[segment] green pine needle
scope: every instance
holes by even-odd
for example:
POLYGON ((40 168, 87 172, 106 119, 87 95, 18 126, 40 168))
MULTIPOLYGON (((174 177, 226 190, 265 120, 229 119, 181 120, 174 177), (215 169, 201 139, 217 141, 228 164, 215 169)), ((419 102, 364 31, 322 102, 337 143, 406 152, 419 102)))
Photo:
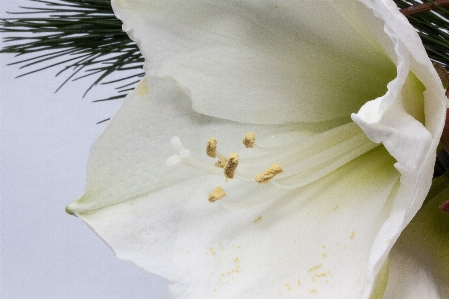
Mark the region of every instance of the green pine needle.
MULTIPOLYGON (((429 55, 430 59, 440 64, 449 70, 449 9, 442 6, 431 11, 421 13, 408 16, 408 20, 415 28, 421 38, 428 55, 429 55)), ((401 0, 393 0, 399 8, 404 8, 419 4, 423 2, 433 3, 433 1, 401 0)))
POLYGON ((56 76, 66 72, 70 73, 60 87, 60 88, 69 81, 97 75, 92 85, 87 89, 86 93, 94 86, 100 83, 105 84, 122 82, 122 86, 117 87, 118 94, 98 101, 118 99, 125 97, 135 84, 144 74, 142 70, 143 58, 135 44, 122 29, 122 23, 114 16, 109 0, 30 0, 41 6, 27 7, 20 7, 26 11, 18 13, 10 13, 12 17, 0 20, 0 32, 8 33, 4 41, 11 44, 3 48, 0 53, 14 53, 19 59, 13 63, 29 70, 18 77, 20 77, 52 67, 61 67, 56 76), (127 71, 127 76, 118 80, 106 81, 107 77, 117 71, 127 71))

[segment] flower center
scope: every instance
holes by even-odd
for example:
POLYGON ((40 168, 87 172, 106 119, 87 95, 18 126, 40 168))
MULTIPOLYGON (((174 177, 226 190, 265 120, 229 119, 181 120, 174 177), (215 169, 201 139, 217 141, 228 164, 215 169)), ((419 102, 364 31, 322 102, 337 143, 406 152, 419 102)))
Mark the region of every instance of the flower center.
MULTIPOLYGON (((286 145, 270 147, 262 147, 257 144, 255 134, 251 132, 247 133, 243 139, 244 146, 249 149, 257 149, 257 156, 241 159, 237 153, 232 153, 227 157, 218 151, 218 141, 212 137, 207 141, 206 150, 206 155, 217 160, 209 165, 193 158, 189 150, 184 148, 179 138, 175 136, 171 140, 172 145, 179 154, 172 156, 166 160, 166 165, 171 166, 180 163, 192 167, 209 174, 223 176, 227 179, 235 179, 261 184, 266 182, 283 189, 290 189, 303 187, 320 179, 356 158, 380 145, 369 140, 356 123, 352 122, 300 140, 296 140, 286 145)), ((209 200, 213 202, 223 197, 227 194, 221 187, 217 187, 209 196, 209 200)))

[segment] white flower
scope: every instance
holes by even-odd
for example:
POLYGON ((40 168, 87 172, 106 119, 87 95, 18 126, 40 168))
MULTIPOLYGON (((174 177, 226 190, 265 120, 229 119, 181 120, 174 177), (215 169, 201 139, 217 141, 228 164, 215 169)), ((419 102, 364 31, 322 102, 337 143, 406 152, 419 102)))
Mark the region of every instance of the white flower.
POLYGON ((384 299, 399 299, 397 298, 418 299, 422 298, 431 299, 437 299, 448 298, 449 290, 449 215, 440 210, 438 206, 449 198, 449 176, 447 174, 435 179, 426 201, 415 217, 406 228, 401 235, 391 252, 389 259, 389 277, 384 299))
POLYGON ((166 277, 171 281, 170 293, 173 298, 357 298, 369 298, 372 292, 382 295, 386 282, 379 273, 394 242, 421 205, 430 186, 437 143, 441 134, 446 103, 438 78, 415 32, 391 1, 307 1, 117 0, 112 2, 117 16, 124 21, 124 28, 138 44, 145 58, 145 77, 130 95, 93 146, 88 167, 88 178, 84 195, 66 209, 82 219, 122 258, 130 260, 147 270, 166 277), (233 157, 226 170, 214 166, 217 160, 233 157), (248 132, 255 132, 255 145, 248 136, 247 149, 241 141, 248 132), (218 152, 214 153, 215 140, 218 152))

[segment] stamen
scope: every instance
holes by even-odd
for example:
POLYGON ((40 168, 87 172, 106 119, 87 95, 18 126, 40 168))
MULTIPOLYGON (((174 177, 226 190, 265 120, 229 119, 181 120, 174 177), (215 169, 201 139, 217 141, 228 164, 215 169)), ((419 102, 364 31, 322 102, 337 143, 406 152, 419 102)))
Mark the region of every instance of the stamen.
POLYGON ((166 166, 173 166, 177 164, 183 164, 197 169, 206 173, 221 176, 222 174, 221 170, 215 167, 204 164, 192 158, 189 150, 184 148, 179 138, 176 136, 171 139, 171 142, 174 148, 179 151, 179 154, 169 157, 166 161, 166 166))
POLYGON ((215 164, 216 167, 223 168, 225 167, 227 163, 227 159, 223 157, 220 157, 218 161, 215 164))
POLYGON ((268 183, 272 178, 278 174, 282 173, 282 171, 283 171, 281 166, 277 164, 272 164, 267 170, 262 173, 255 176, 255 181, 258 183, 268 183))
POLYGON ((255 134, 252 132, 248 132, 245 136, 243 140, 243 144, 244 144, 246 148, 253 148, 255 141, 255 134))
POLYGON ((184 148, 178 136, 175 136, 171 138, 171 143, 175 150, 179 152, 180 151, 184 149, 184 148))
POLYGON ((213 190, 209 195, 208 198, 209 202, 214 202, 226 196, 226 193, 222 187, 219 186, 213 190))
POLYGON ((212 137, 208 140, 206 150, 206 154, 210 157, 215 158, 217 155, 216 148, 217 150, 217 140, 213 137, 212 137))
POLYGON ((234 173, 238 165, 239 159, 239 158, 238 154, 234 153, 231 153, 227 162, 224 168, 224 173, 227 179, 228 178, 233 179, 234 177, 234 173))

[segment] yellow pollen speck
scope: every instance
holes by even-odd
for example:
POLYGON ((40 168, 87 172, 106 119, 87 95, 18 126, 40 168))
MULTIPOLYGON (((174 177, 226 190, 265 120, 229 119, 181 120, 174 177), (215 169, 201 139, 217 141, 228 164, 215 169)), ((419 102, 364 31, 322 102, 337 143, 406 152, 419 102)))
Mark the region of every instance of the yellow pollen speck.
POLYGON ((233 179, 235 170, 237 168, 239 160, 239 158, 238 154, 234 153, 231 153, 227 162, 224 168, 224 173, 226 178, 228 178, 233 179))
POLYGON ((309 292, 312 293, 317 293, 317 290, 315 289, 313 289, 309 292))
POLYGON ((244 141, 242 141, 246 148, 253 148, 255 141, 255 134, 252 132, 248 132, 245 136, 243 140, 244 141))
POLYGON ((328 255, 326 253, 322 253, 322 257, 327 257, 328 255))
POLYGON ((215 255, 215 251, 214 248, 210 247, 209 252, 213 255, 215 255))
POLYGON ((226 193, 222 187, 219 186, 213 190, 209 195, 208 198, 209 202, 214 202, 226 196, 226 193))
POLYGON ((281 166, 277 164, 273 164, 264 172, 260 174, 256 175, 255 180, 258 183, 268 183, 273 177, 282 172, 282 168, 281 166))
POLYGON ((355 237, 355 233, 353 230, 351 233, 350 239, 353 239, 355 237))
POLYGON ((234 260, 234 263, 239 263, 239 259, 237 256, 234 260))
POLYGON ((134 205, 132 201, 128 203, 130 204, 129 205, 133 206, 134 205))
POLYGON ((220 157, 218 161, 215 164, 216 167, 223 168, 225 167, 227 163, 227 159, 223 157, 220 157))
POLYGON ((317 277, 323 277, 327 276, 327 273, 319 273, 314 275, 317 277))
POLYGON ((324 250, 326 247, 326 245, 323 244, 322 247, 324 250))
POLYGON ((314 266, 309 269, 308 272, 311 272, 316 270, 320 268, 321 266, 322 268, 322 264, 321 264, 314 266))
POLYGON ((255 223, 261 220, 262 218, 262 216, 260 216, 254 220, 253 223, 255 223))
POLYGON ((214 158, 216 157, 217 141, 214 137, 210 137, 212 138, 209 138, 208 143, 207 141, 206 154, 210 157, 214 158))
POLYGON ((298 279, 297 284, 299 287, 301 285, 301 281, 302 280, 298 279))
POLYGON ((339 205, 336 205, 333 209, 333 211, 336 211, 339 207, 339 205))
POLYGON ((289 291, 293 290, 292 289, 288 283, 285 283, 284 285, 287 289, 289 291))
POLYGON ((136 90, 139 94, 141 98, 143 98, 147 96, 150 90, 148 86, 147 81, 144 79, 139 82, 140 83, 136 86, 136 90))

